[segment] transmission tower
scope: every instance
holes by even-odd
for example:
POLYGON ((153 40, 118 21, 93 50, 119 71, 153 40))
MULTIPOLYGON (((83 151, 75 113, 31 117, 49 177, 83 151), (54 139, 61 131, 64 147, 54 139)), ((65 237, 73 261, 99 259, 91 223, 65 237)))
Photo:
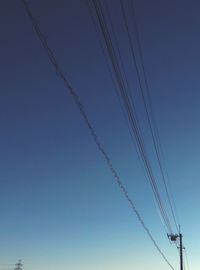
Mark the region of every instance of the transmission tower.
POLYGON ((19 260, 18 263, 15 264, 15 266, 14 270, 23 270, 23 263, 22 265, 21 260, 19 260))

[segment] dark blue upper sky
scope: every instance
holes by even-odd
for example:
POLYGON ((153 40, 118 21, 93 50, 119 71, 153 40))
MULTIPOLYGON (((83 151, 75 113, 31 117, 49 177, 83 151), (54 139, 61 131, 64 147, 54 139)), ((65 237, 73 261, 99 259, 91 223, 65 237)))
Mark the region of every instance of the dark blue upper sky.
MULTIPOLYGON (((0 132, 1 151, 0 174, 1 185, 0 194, 0 210, 1 214, 0 231, 1 263, 14 262, 20 258, 25 262, 25 270, 42 269, 94 269, 129 269, 136 268, 143 269, 148 265, 150 269, 169 269, 156 251, 120 193, 102 157, 98 151, 72 99, 51 66, 20 1, 3 0, 0 4, 1 61, 0 132)), ((198 252, 200 247, 197 231, 200 225, 198 212, 200 186, 199 182, 200 130, 200 82, 199 78, 200 62, 200 32, 199 1, 136 0, 135 6, 146 70, 151 92, 154 113, 159 131, 176 206, 192 268, 199 269, 198 252)), ((167 241, 165 229, 159 217, 150 187, 130 139, 129 134, 97 36, 85 0, 48 1, 29 1, 32 10, 57 57, 70 83, 80 97, 101 141, 109 154, 121 178, 151 231, 172 264, 178 267, 178 257, 175 248, 167 241)), ((126 71, 136 99, 138 117, 141 124, 146 145, 151 156, 153 167, 157 168, 151 151, 151 143, 135 80, 136 76, 131 61, 118 1, 107 1, 119 42, 126 71)))

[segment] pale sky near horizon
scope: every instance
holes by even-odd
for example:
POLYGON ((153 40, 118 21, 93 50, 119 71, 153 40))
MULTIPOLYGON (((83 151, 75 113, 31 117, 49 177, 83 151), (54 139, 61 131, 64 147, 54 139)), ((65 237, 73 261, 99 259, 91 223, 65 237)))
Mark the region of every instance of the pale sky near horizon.
MULTIPOLYGON (((0 264, 17 262, 18 258, 23 260, 25 270, 50 270, 57 269, 84 270, 153 269, 170 269, 151 242, 121 193, 85 125, 75 104, 51 66, 20 1, 2 0, 0 4, 1 61, 0 120, 1 128, 0 137, 1 147, 0 178, 1 182, 0 197, 0 264)), ((135 6, 143 51, 145 66, 150 87, 154 112, 164 153, 170 184, 176 207, 176 214, 181 225, 185 245, 191 270, 198 270, 200 266, 198 253, 200 246, 198 231, 200 224, 199 206, 200 202, 200 141, 200 19, 199 14, 200 2, 194 1, 135 0, 135 6)), ((159 215, 151 189, 140 163, 129 134, 95 30, 85 0, 29 1, 30 6, 59 61, 70 83, 78 94, 98 135, 136 206, 160 247, 175 269, 179 269, 179 261, 177 249, 168 241, 165 228, 159 215)), ((132 86, 136 75, 132 74, 126 34, 122 32, 119 1, 107 0, 120 44, 126 72, 132 86)), ((150 153, 152 147, 144 115, 140 107, 140 101, 136 91, 138 117, 141 124, 146 145, 150 153)), ((157 176, 155 157, 150 154, 152 165, 157 176)), ((162 181, 158 178, 159 186, 162 190, 162 181)), ((0 270, 6 270, 11 267, 6 268, 0 266, 0 270)))

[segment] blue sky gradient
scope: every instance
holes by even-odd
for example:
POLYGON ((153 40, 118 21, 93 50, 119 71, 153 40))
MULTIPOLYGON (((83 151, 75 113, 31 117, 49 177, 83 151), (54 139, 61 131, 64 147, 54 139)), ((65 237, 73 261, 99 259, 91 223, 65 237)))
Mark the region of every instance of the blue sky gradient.
MULTIPOLYGON (((147 269, 169 269, 152 244, 124 199, 104 161, 97 149, 72 99, 50 65, 41 44, 36 36, 20 1, 1 1, 0 17, 1 47, 1 86, 0 113, 1 133, 0 178, 1 182, 0 197, 0 211, 1 215, 0 230, 0 263, 14 263, 19 259, 23 260, 25 270, 67 269, 74 270, 90 270, 147 269)), ((198 252, 200 245, 198 240, 200 191, 199 173, 200 139, 200 90, 199 72, 200 68, 200 22, 198 1, 152 1, 142 0, 135 3, 146 69, 149 81, 154 111, 163 147, 172 190, 192 270, 199 270, 198 252)), ((150 188, 133 145, 104 59, 97 38, 85 1, 45 1, 29 1, 31 8, 65 72, 70 83, 79 95, 100 139, 110 156, 125 186, 155 238, 171 263, 178 270, 178 254, 175 247, 167 240, 166 231, 159 216, 150 188)), ((112 9, 111 13, 118 35, 126 70, 131 84, 135 85, 134 92, 137 99, 137 111, 156 176, 159 177, 150 139, 135 80, 136 76, 132 70, 129 51, 120 18, 119 2, 113 0, 108 2, 112 9)), ((159 178, 159 185, 163 193, 162 183, 159 178)))

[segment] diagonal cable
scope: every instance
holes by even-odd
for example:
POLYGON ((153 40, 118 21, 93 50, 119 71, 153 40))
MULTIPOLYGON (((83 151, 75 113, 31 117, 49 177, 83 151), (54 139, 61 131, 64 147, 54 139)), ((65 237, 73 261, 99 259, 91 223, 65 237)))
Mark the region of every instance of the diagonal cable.
MULTIPOLYGON (((168 218, 167 213, 162 202, 158 189, 155 177, 152 170, 151 166, 145 147, 142 135, 139 124, 137 118, 136 110, 134 104, 130 98, 129 99, 128 91, 130 92, 129 86, 127 84, 127 80, 123 70, 120 66, 113 42, 107 25, 102 6, 100 1, 96 0, 92 0, 92 1, 101 32, 102 32, 102 36, 105 42, 105 43, 115 75, 118 84, 118 88, 121 97, 124 103, 124 106, 126 110, 131 129, 137 144, 138 149, 140 153, 140 156, 143 162, 149 180, 162 217, 164 222, 170 233, 172 233, 172 230, 170 222, 168 218)), ((115 42, 116 44, 116 39, 115 42)))
MULTIPOLYGON (((162 150, 159 134, 155 119, 153 112, 151 99, 149 83, 148 82, 144 64, 143 54, 139 35, 139 31, 137 23, 133 1, 131 1, 131 8, 132 16, 131 16, 135 29, 135 34, 136 40, 138 47, 139 56, 141 64, 142 72, 144 79, 145 88, 147 96, 147 99, 145 96, 145 92, 142 85, 142 81, 138 65, 136 60, 136 56, 132 39, 125 10, 124 3, 122 0, 120 0, 120 3, 127 33, 131 51, 132 58, 135 66, 141 92, 147 118, 150 129, 150 131, 152 138, 155 151, 158 162, 158 164, 161 174, 168 201, 174 222, 175 225, 178 232, 178 225, 173 207, 170 196, 168 186, 167 188, 167 183, 161 156, 163 155, 162 150)), ((165 170, 166 172, 166 167, 165 170)))
POLYGON ((42 33, 36 20, 33 16, 30 8, 26 0, 21 0, 22 3, 29 18, 30 19, 35 31, 43 46, 47 54, 49 59, 55 70, 57 74, 63 81, 65 86, 68 90, 78 108, 83 119, 98 149, 103 156, 118 186, 125 197, 129 204, 129 205, 136 215, 137 218, 156 248, 170 268, 173 270, 175 270, 174 268, 167 259, 155 240, 152 235, 135 206, 133 201, 131 199, 117 172, 113 166, 110 158, 106 151, 102 145, 93 127, 90 122, 83 105, 80 100, 79 97, 73 89, 67 80, 53 52, 49 46, 45 37, 43 33, 42 33))

